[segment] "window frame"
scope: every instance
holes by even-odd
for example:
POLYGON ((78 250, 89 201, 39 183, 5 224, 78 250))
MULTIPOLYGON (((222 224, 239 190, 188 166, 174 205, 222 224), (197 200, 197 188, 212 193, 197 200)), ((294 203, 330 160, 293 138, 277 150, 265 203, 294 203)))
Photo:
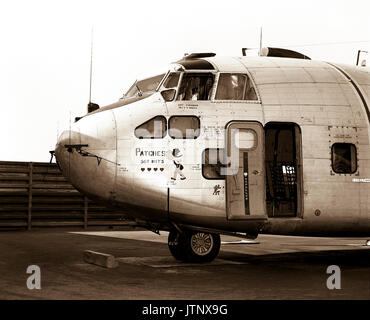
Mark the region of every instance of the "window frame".
POLYGON ((159 92, 162 87, 162 85, 172 71, 170 70, 168 70, 165 74, 165 75, 160 82, 157 87, 155 91, 155 92, 159 92))
POLYGON ((168 71, 157 88, 157 91, 162 91, 174 88, 175 90, 176 88, 176 96, 177 94, 178 88, 181 80, 182 78, 182 72, 180 71, 168 71), (178 82, 176 87, 174 87, 168 88, 164 87, 164 84, 167 80, 171 74, 174 74, 172 73, 179 74, 179 77, 178 82))
POLYGON ((134 135, 137 139, 141 140, 146 139, 163 139, 166 137, 168 129, 167 120, 168 119, 164 116, 162 115, 157 115, 153 117, 144 122, 137 126, 134 130, 134 135), (136 134, 136 130, 140 127, 146 124, 156 118, 158 118, 159 117, 163 119, 164 119, 165 129, 163 135, 162 133, 162 137, 154 137, 154 136, 149 138, 147 137, 138 137, 136 134))
MULTIPOLYGON (((342 142, 336 142, 331 145, 331 167, 334 173, 339 174, 353 174, 357 172, 358 168, 358 163, 357 148, 355 144, 354 143, 342 142), (339 144, 343 145, 349 145, 351 149, 351 146, 355 147, 354 148, 354 155, 355 157, 354 162, 355 166, 355 170, 350 172, 338 172, 335 170, 334 163, 334 146, 339 144)), ((351 165, 352 163, 352 158, 351 160, 351 165)), ((352 152, 351 153, 352 155, 352 152)))
POLYGON ((213 101, 214 96, 215 92, 215 86, 218 81, 218 75, 217 71, 205 70, 190 69, 185 71, 180 71, 181 75, 178 83, 176 95, 173 101, 179 103, 192 103, 197 102, 195 103, 204 102, 209 102, 213 101), (213 77, 213 82, 212 86, 210 90, 211 92, 210 99, 208 100, 177 100, 180 88, 185 74, 190 74, 188 73, 193 74, 200 73, 198 74, 204 73, 211 74, 213 77))
POLYGON ((172 138, 170 139, 188 140, 194 140, 198 138, 201 134, 201 122, 199 117, 195 115, 171 115, 168 120, 168 136, 172 138), (173 137, 170 132, 171 132, 171 127, 170 122, 171 124, 171 119, 175 117, 179 118, 184 117, 192 117, 197 119, 198 120, 199 128, 199 132, 197 136, 196 136, 192 139, 184 137, 181 138, 173 137))
POLYGON ((257 132, 255 130, 251 129, 241 128, 243 129, 237 129, 239 130, 238 133, 242 130, 246 131, 247 132, 251 132, 254 138, 253 142, 253 146, 249 148, 241 148, 238 146, 236 144, 235 134, 233 135, 232 136, 230 131, 230 136, 228 136, 228 138, 231 144, 232 140, 234 143, 234 147, 235 147, 239 150, 243 151, 248 152, 254 151, 258 146, 259 141, 257 132))
MULTIPOLYGON (((206 164, 204 163, 203 159, 205 159, 205 153, 210 150, 216 150, 218 151, 218 155, 220 154, 219 151, 222 150, 223 150, 225 157, 225 152, 226 152, 225 148, 207 148, 203 150, 201 155, 202 167, 202 175, 204 179, 209 180, 226 180, 226 176, 224 175, 225 176, 220 175, 220 177, 214 178, 210 178, 205 176, 204 173, 204 168, 206 164)), ((225 167, 227 166, 225 165, 224 165, 225 167)))
MULTIPOLYGON (((216 103, 252 103, 257 104, 261 103, 260 97, 257 88, 253 79, 249 72, 245 71, 240 71, 236 72, 230 71, 219 71, 217 75, 215 82, 216 87, 213 88, 212 101, 216 103), (247 99, 243 100, 226 100, 224 99, 220 100, 216 100, 216 96, 219 84, 220 77, 224 74, 229 74, 234 75, 232 74, 244 75, 248 78, 250 82, 254 89, 256 96, 257 100, 251 100, 247 99)), ((244 88, 244 94, 245 96, 245 91, 246 87, 245 86, 244 88)), ((247 82, 245 85, 246 86, 247 82)))

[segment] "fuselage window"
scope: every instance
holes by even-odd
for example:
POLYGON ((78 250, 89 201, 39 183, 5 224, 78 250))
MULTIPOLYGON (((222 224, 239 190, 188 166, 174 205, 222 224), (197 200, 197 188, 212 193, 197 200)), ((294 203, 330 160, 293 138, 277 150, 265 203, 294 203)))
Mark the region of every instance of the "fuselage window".
POLYGON ((177 98, 177 100, 183 101, 185 100, 189 101, 194 100, 210 100, 214 79, 214 75, 211 73, 184 73, 182 79, 177 98))
POLYGON ((234 133, 234 137, 235 146, 239 149, 252 149, 256 147, 257 141, 257 135, 254 130, 244 129, 239 129, 234 133))
POLYGON ((167 128, 167 122, 165 117, 163 116, 157 116, 145 122, 139 126, 135 129, 135 136, 140 139, 160 139, 165 137, 167 128))
POLYGON ((334 143, 332 146, 332 168, 335 173, 344 174, 351 174, 357 172, 357 153, 355 144, 345 143, 334 143))
POLYGON ((224 155, 224 149, 214 148, 212 149, 205 149, 202 154, 202 174, 204 178, 209 179, 225 179, 225 177, 221 172, 221 168, 225 166, 222 163, 222 162, 224 155))
POLYGON ((223 73, 225 74, 220 74, 215 100, 257 100, 257 96, 255 90, 251 81, 248 76, 249 75, 243 74, 239 74, 223 73))
POLYGON ((169 134, 172 138, 177 139, 196 139, 200 134, 200 119, 195 116, 172 116, 169 120, 169 134))

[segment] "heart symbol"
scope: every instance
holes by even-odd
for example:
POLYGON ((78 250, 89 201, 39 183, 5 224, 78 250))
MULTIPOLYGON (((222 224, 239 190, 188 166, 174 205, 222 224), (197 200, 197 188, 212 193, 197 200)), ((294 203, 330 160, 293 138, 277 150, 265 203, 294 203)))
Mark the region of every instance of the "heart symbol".
POLYGON ((141 171, 144 171, 145 169, 146 168, 141 168, 141 171))
POLYGON ((151 168, 147 168, 148 171, 151 171, 151 168))
POLYGON ((158 169, 159 168, 154 168, 154 171, 157 171, 158 169))
POLYGON ((164 169, 165 168, 160 168, 160 171, 163 171, 164 169))

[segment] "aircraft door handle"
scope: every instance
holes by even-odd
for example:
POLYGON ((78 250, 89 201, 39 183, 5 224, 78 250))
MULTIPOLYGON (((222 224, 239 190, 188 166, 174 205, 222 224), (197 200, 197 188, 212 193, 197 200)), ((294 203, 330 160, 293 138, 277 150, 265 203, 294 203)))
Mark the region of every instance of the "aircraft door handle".
POLYGON ((252 173, 252 174, 256 175, 260 175, 261 172, 257 170, 253 170, 252 173))

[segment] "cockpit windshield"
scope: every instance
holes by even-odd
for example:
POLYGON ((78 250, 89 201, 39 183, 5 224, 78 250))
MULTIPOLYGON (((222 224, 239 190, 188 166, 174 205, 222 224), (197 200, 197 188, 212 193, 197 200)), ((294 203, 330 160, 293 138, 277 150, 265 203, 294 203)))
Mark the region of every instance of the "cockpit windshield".
POLYGON ((223 73, 217 74, 213 72, 196 72, 192 71, 188 72, 175 71, 168 72, 166 77, 163 80, 159 89, 164 100, 168 102, 175 100, 178 101, 208 101, 212 100, 219 101, 241 101, 245 100, 252 101, 259 101, 253 84, 248 74, 244 73, 223 73), (215 78, 218 81, 215 83, 215 78))
POLYGON ((142 93, 150 92, 154 92, 165 75, 166 74, 161 74, 159 75, 141 80, 135 81, 135 82, 130 88, 124 96, 126 98, 132 97, 134 96, 138 96, 142 95, 142 93))

